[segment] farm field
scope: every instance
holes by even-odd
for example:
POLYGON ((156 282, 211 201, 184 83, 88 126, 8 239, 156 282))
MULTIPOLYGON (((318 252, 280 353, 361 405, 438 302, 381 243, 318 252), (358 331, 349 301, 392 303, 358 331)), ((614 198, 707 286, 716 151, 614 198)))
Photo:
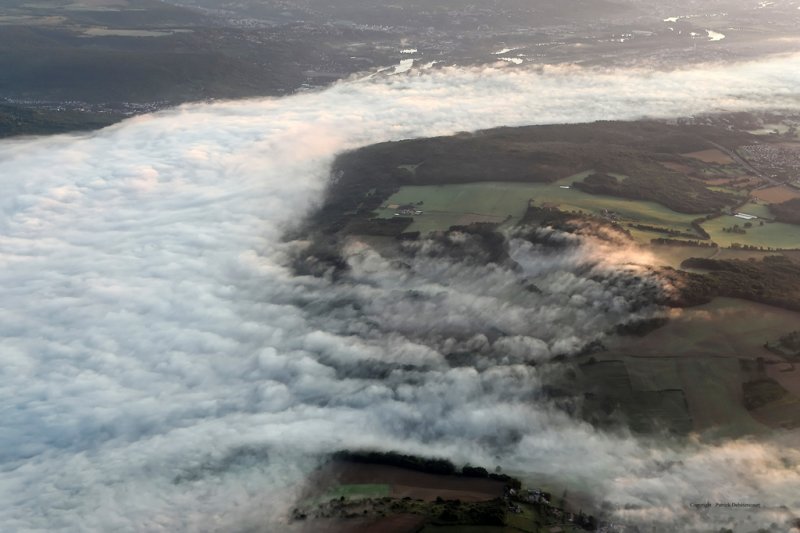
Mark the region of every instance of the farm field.
POLYGON ((591 393, 593 399, 586 404, 590 418, 600 405, 616 405, 629 421, 632 428, 645 431, 663 426, 679 433, 698 432, 710 440, 766 433, 769 427, 778 427, 792 422, 790 407, 797 405, 798 399, 796 394, 781 401, 766 405, 751 413, 743 404, 742 383, 751 378, 741 369, 741 359, 710 356, 685 357, 663 356, 620 356, 613 353, 595 355, 598 363, 581 365, 581 373, 586 381, 580 386, 591 393))
MULTIPOLYGON (((452 185, 403 187, 386 202, 385 206, 413 204, 424 213, 414 217, 414 221, 407 231, 418 231, 424 234, 458 225, 466 225, 476 222, 513 223, 519 220, 526 210, 528 200, 533 199, 536 205, 553 205, 564 211, 577 211, 585 214, 602 215, 607 211, 614 212, 622 224, 634 223, 693 233, 690 223, 698 216, 678 213, 655 203, 585 193, 573 188, 565 189, 561 187, 580 179, 584 175, 575 175, 551 184, 534 183, 486 182, 452 185)), ((743 227, 747 221, 733 216, 725 215, 703 223, 703 227, 720 247, 727 248, 734 244, 762 247, 766 249, 800 249, 800 230, 794 225, 776 222, 751 221, 752 227, 746 229, 745 235, 723 231, 736 225, 743 227)), ((738 211, 764 218, 772 217, 768 207, 760 202, 749 202, 738 211)), ((665 236, 664 234, 633 228, 627 228, 637 242, 647 244, 651 239, 665 236)), ((391 218, 397 212, 396 208, 382 207, 376 211, 379 218, 391 218)), ((706 257, 714 252, 710 250, 695 248, 693 256, 706 257)))
POLYGON ((325 492, 326 498, 329 493, 334 497, 355 495, 365 497, 374 497, 391 496, 397 498, 407 497, 431 501, 439 497, 457 499, 467 502, 485 501, 502 496, 504 483, 498 481, 479 478, 466 478, 454 476, 437 475, 409 470, 391 466, 368 464, 348 464, 344 466, 333 467, 332 472, 323 477, 323 483, 330 483, 331 487, 325 492))
POLYGON ((649 359, 642 363, 629 357, 624 357, 584 363, 580 367, 582 377, 581 388, 589 393, 584 405, 585 413, 593 423, 603 423, 603 412, 608 412, 608 405, 618 405, 626 417, 631 428, 647 433, 662 427, 679 434, 684 434, 692 429, 692 421, 687 408, 681 384, 672 368, 673 378, 667 373, 659 384, 659 371, 674 367, 674 362, 667 359, 649 359), (651 361, 657 368, 651 369, 648 365, 651 361), (664 383, 669 383, 667 387, 659 386, 664 383))
POLYGON ((800 229, 797 225, 775 222, 766 222, 763 226, 759 226, 759 220, 752 220, 752 228, 747 228, 745 234, 740 234, 725 232, 724 229, 737 225, 742 228, 747 221, 730 215, 726 215, 704 222, 702 226, 710 235, 712 240, 723 247, 729 247, 735 243, 752 246, 776 249, 800 249, 800 229))
MULTIPOLYGON (((453 185, 403 187, 387 201, 385 205, 421 204, 416 207, 425 213, 417 216, 408 231, 427 232, 446 229, 452 225, 463 224, 478 220, 502 222, 510 217, 509 222, 518 221, 526 210, 528 199, 534 199, 536 205, 551 204, 564 211, 577 211, 587 214, 601 215, 606 210, 615 212, 623 221, 653 225, 685 231, 691 231, 690 223, 698 216, 678 213, 652 202, 630 200, 611 196, 588 194, 573 188, 567 189, 560 188, 582 178, 582 173, 550 184, 534 183, 488 182, 453 185)), ((394 217, 395 209, 382 208, 377 211, 380 218, 394 217)), ((648 242, 658 234, 641 232, 643 241, 648 242)))
POLYGON ((370 483, 372 484, 350 484, 338 485, 328 490, 321 499, 326 500, 335 499, 340 497, 351 498, 365 498, 389 496, 391 487, 387 484, 370 483))
POLYGON ((784 123, 775 123, 773 124, 764 124, 763 127, 755 130, 748 130, 748 134, 749 133, 756 135, 770 135, 779 134, 784 135, 788 133, 790 129, 790 126, 784 123))
POLYGON ((723 165, 731 165, 735 163, 728 155, 717 149, 709 149, 701 151, 681 154, 681 155, 707 163, 723 165))
POLYGON ((711 303, 683 310, 675 310, 669 323, 643 337, 611 337, 604 342, 612 352, 646 356, 679 355, 683 357, 715 356, 754 359, 758 357, 775 358, 764 347, 765 343, 797 329, 800 322, 800 313, 752 302, 729 298, 717 298, 711 303))
POLYGON ((677 368, 676 360, 672 358, 657 359, 653 358, 642 358, 630 357, 625 359, 625 365, 627 369, 632 389, 640 391, 646 391, 651 392, 669 389, 681 389, 681 380, 677 368))
POLYGON ((682 386, 693 422, 695 431, 710 431, 714 437, 733 437, 745 435, 753 435, 766 432, 767 428, 755 420, 742 404, 742 384, 743 376, 738 359, 710 358, 679 359, 676 363, 682 386))
POLYGON ((800 427, 800 399, 794 395, 788 395, 783 398, 753 411, 753 417, 757 420, 771 427, 784 428, 793 428, 800 427))
POLYGON ((786 390, 795 395, 800 397, 800 365, 795 363, 782 363, 767 366, 767 376, 779 383, 786 390))
POLYGON ((749 194, 748 190, 744 189, 739 189, 721 185, 717 186, 708 186, 707 189, 714 191, 721 192, 741 197, 742 199, 747 198, 749 194))
MULTIPOLYGON (((736 209, 737 212, 756 216, 762 219, 773 219, 774 217, 767 204, 756 201, 752 201, 736 209)), ((757 220, 755 225, 759 225, 757 220)))
POLYGON ((800 189, 788 186, 778 186, 755 190, 750 194, 754 197, 768 203, 781 203, 793 199, 800 198, 800 189))
POLYGON ((518 530, 503 526, 485 526, 463 525, 448 525, 442 526, 432 525, 428 525, 419 533, 506 533, 518 530))
MULTIPOLYGON (((328 532, 366 533, 376 531, 391 533, 407 533, 425 531, 441 533, 454 532, 513 532, 536 533, 559 525, 565 533, 584 531, 575 523, 562 523, 566 501, 562 496, 558 504, 534 504, 521 496, 515 497, 507 492, 509 482, 516 483, 518 492, 520 480, 515 478, 496 479, 455 474, 427 472, 377 463, 340 461, 333 460, 311 474, 305 496, 293 511, 293 522, 287 530, 299 533, 328 532), (505 496, 513 496, 511 501, 502 501, 505 496)), ((579 491, 569 500, 571 507, 582 498, 579 491)), ((550 491, 540 485, 541 479, 536 478, 536 489, 550 491)), ((411 460, 415 465, 425 462, 411 460)), ((411 461, 410 456, 399 456, 411 461)))
MULTIPOLYGON (((667 245, 649 246, 649 250, 653 256, 653 265, 658 266, 668 266, 677 269, 681 269, 681 263, 689 258, 705 258, 718 257, 723 252, 729 251, 716 248, 710 248, 691 246, 667 245)), ((737 252, 734 258, 741 259, 746 259, 752 256, 759 257, 759 258, 768 253, 764 252, 749 252, 734 250, 730 251, 737 252)))
MULTIPOLYGON (((719 260, 738 260, 743 261, 751 259, 759 261, 768 256, 775 256, 776 252, 752 250, 723 248, 710 248, 691 246, 665 245, 649 246, 649 250, 654 257, 652 264, 656 266, 669 266, 676 269, 681 269, 689 271, 697 271, 694 269, 681 267, 682 262, 690 258, 711 258, 719 260)), ((800 262, 800 253, 787 251, 779 254, 800 262)))

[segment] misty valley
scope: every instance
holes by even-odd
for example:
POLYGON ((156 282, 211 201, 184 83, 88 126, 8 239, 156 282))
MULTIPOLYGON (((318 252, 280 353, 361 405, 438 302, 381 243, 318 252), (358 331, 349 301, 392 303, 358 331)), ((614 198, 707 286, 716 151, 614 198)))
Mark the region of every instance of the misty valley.
POLYGON ((800 533, 800 0, 395 0, 0 0, 0 533, 800 533))

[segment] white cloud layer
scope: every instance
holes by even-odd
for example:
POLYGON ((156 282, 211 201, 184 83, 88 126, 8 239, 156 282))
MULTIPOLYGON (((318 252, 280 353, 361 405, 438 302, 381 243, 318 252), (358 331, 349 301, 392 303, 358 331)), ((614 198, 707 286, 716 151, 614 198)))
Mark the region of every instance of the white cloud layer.
MULTIPOLYGON (((800 511, 800 453, 788 434, 784 443, 736 442, 717 447, 650 447, 630 437, 605 435, 536 403, 537 370, 517 363, 560 349, 570 349, 608 325, 582 322, 580 332, 562 330, 581 310, 540 309, 536 329, 526 328, 525 306, 504 306, 482 284, 468 285, 487 273, 457 271, 462 297, 448 291, 436 266, 421 263, 408 279, 390 280, 379 257, 358 249, 353 252, 354 276, 365 284, 334 285, 327 279, 297 278, 286 265, 295 243, 280 243, 282 234, 320 200, 335 153, 373 142, 507 125, 682 115, 708 111, 800 106, 800 55, 744 64, 707 66, 667 72, 586 70, 572 67, 455 69, 343 82, 322 91, 283 98, 188 106, 131 120, 92 134, 3 141, 0 146, 0 527, 5 531, 223 531, 275 528, 313 454, 342 447, 371 445, 492 463, 497 438, 510 442, 502 461, 510 467, 579 481, 636 520, 700 520, 684 506, 689 501, 769 501, 800 511), (486 303, 497 306, 496 321, 516 334, 505 341, 509 358, 498 363, 452 369, 444 361, 448 338, 430 342, 413 337, 419 325, 402 321, 406 305, 433 306, 436 329, 450 327, 458 343, 486 303), (395 314, 363 309, 350 321, 338 300, 392 302, 391 291, 410 288, 443 299, 409 305, 399 298, 395 314), (380 378, 344 371, 385 362, 409 368, 380 378), (360 331, 365 317, 377 320, 382 336, 360 331)), ((584 286, 588 282, 563 264, 548 274, 553 282, 584 286)), ((753 517, 755 525, 782 519, 777 512, 753 517)), ((621 316, 630 311, 624 298, 617 301, 621 316)))

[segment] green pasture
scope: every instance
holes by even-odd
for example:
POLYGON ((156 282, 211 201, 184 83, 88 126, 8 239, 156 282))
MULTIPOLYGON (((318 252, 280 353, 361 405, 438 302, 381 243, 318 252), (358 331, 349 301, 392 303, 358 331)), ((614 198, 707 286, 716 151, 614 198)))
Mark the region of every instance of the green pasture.
MULTIPOLYGON (((623 222, 632 222, 692 232, 690 222, 698 216, 678 213, 653 202, 638 201, 602 195, 591 195, 572 188, 562 190, 561 185, 568 185, 583 178, 585 172, 550 184, 535 183, 485 182, 451 185, 413 186, 403 187, 388 200, 385 205, 415 204, 424 214, 416 216, 408 231, 426 232, 446 229, 450 226, 468 221, 470 217, 489 217, 499 223, 510 217, 510 221, 518 221, 526 211, 529 198, 538 206, 546 203, 555 205, 563 211, 577 211, 582 213, 600 215, 606 210, 615 212, 623 222)), ((382 208, 376 212, 380 218, 394 217, 395 209, 382 208)), ((647 241, 657 235, 648 232, 645 237, 647 241)))
POLYGON ((710 235, 712 240, 723 247, 728 247, 735 243, 775 249, 800 249, 800 226, 776 222, 765 222, 762 227, 759 220, 749 221, 753 226, 749 228, 743 228, 748 221, 733 216, 725 215, 702 223, 703 227, 710 235), (735 225, 746 230, 746 234, 740 234, 725 232, 723 228, 730 228, 735 225))
MULTIPOLYGON (((515 223, 524 215, 529 199, 534 200, 535 205, 551 204, 564 211, 595 215, 601 215, 608 211, 616 213, 620 221, 639 243, 648 243, 652 238, 669 237, 661 233, 626 227, 628 223, 647 225, 694 234, 691 223, 698 215, 681 214, 654 202, 630 200, 611 196, 586 194, 574 188, 562 189, 561 185, 569 185, 585 177, 586 171, 550 184, 537 183, 485 182, 451 185, 411 186, 400 188, 384 205, 414 204, 424 214, 416 216, 408 231, 419 231, 423 234, 477 221, 515 223)), ((761 225, 762 219, 771 217, 768 207, 761 202, 750 202, 738 210, 761 218, 749 221, 726 215, 704 222, 703 227, 711 235, 711 239, 726 249, 735 243, 774 249, 800 249, 800 229, 795 225, 766 221, 761 225), (742 228, 747 221, 753 225, 743 234, 729 233, 722 230, 737 225, 742 228)), ((397 210, 384 207, 377 210, 379 218, 392 218, 397 210)), ((708 256, 714 252, 695 248, 696 256, 708 256)))
MULTIPOLYGON (((648 249, 653 254, 654 258, 653 264, 657 266, 669 266, 677 269, 681 268, 681 263, 687 259, 692 258, 704 258, 717 257, 721 252, 716 248, 710 248, 691 246, 665 245, 658 246, 652 246, 648 249)), ((747 258, 743 253, 741 258, 747 258)))
POLYGON ((712 258, 720 260, 745 260, 754 259, 759 261, 768 256, 774 256, 777 252, 724 248, 710 248, 687 246, 668 245, 666 246, 653 246, 649 248, 655 258, 653 264, 660 266, 670 266, 677 269, 681 267, 682 262, 690 258, 712 258))
POLYGON ((738 212, 753 215, 763 219, 767 219, 772 220, 774 216, 769 209, 768 204, 756 201, 752 201, 735 210, 738 212))
POLYGON ((708 189, 713 191, 726 193, 731 194, 735 196, 745 197, 749 196, 749 192, 746 190, 722 186, 707 186, 708 189))

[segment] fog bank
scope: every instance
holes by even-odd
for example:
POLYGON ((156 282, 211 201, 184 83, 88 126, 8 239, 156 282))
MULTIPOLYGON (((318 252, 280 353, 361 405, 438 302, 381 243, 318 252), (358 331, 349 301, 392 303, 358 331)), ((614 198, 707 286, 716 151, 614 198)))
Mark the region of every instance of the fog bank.
MULTIPOLYGON (((546 256, 517 243, 514 256, 524 270, 432 260, 421 253, 409 268, 399 268, 356 242, 347 251, 352 271, 344 281, 296 276, 288 264, 303 242, 282 242, 281 237, 319 201, 336 153, 374 142, 500 126, 673 116, 712 111, 800 107, 800 55, 666 72, 585 70, 577 67, 456 69, 340 82, 327 89, 284 98, 194 105, 131 120, 92 134, 0 141, 0 502, 0 522, 4 531, 234 531, 254 527, 275 531, 300 481, 318 453, 345 447, 371 446, 450 457, 561 477, 580 484, 619 509, 620 516, 645 523, 680 521, 685 531, 707 520, 687 506, 694 501, 759 501, 800 511, 800 455, 796 433, 774 442, 733 442, 725 446, 651 447, 631 437, 601 434, 536 400, 542 376, 527 363, 574 351, 621 319, 654 312, 609 282, 593 281, 586 272, 613 274, 627 262, 586 242, 563 256, 546 256), (508 293, 527 275, 545 292, 509 300, 508 293), (449 364, 449 354, 467 351, 481 355, 466 367, 449 364), (493 328, 509 334, 501 341, 491 340, 493 328)), ((768 511, 750 518, 753 525, 783 524, 784 513, 768 511)), ((707 519, 716 525, 730 522, 730 515, 707 519)))

